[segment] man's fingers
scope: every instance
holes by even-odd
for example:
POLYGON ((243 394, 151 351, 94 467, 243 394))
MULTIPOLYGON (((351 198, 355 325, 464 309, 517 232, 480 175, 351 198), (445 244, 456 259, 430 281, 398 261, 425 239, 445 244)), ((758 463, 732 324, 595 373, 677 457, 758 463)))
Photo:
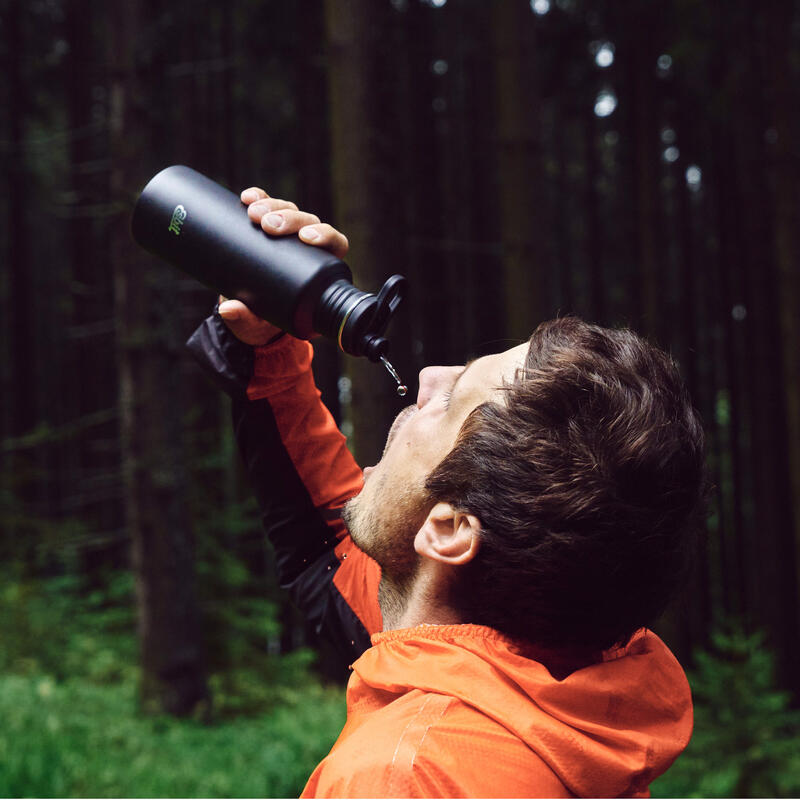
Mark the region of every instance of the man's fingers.
POLYGON ((247 211, 249 217, 252 221, 260 223, 263 217, 272 212, 291 210, 297 211, 298 207, 294 202, 275 198, 270 198, 266 197, 258 200, 248 206, 247 211))
POLYGON ((311 213, 290 209, 271 211, 263 216, 260 221, 262 229, 267 233, 275 235, 284 235, 296 233, 303 227, 307 225, 319 223, 319 217, 311 213))
POLYGON ((268 198, 269 196, 264 190, 258 187, 251 187, 244 190, 240 193, 240 198, 242 202, 248 205, 258 200, 268 198))
POLYGON ((242 192, 242 201, 248 204, 247 212, 250 219, 259 224, 266 233, 273 235, 287 235, 297 233, 304 242, 326 249, 341 259, 348 251, 349 243, 345 236, 327 223, 321 223, 319 217, 308 212, 300 211, 295 203, 278 198, 271 198, 259 187, 252 187, 242 192))
POLYGON ((342 258, 347 252, 349 248, 349 242, 345 236, 329 224, 324 223, 305 225, 298 232, 299 237, 306 243, 321 247, 328 250, 338 258, 342 258))

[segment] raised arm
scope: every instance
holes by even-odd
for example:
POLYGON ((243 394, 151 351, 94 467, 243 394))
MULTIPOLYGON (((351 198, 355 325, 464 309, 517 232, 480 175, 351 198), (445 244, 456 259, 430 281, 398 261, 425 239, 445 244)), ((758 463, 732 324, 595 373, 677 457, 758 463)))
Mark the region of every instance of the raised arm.
MULTIPOLYGON (((308 342, 297 340, 256 317, 239 301, 224 301, 193 335, 187 345, 203 367, 233 399, 233 422, 237 440, 261 509, 264 527, 275 549, 280 584, 285 587, 320 632, 332 639, 350 662, 369 646, 369 635, 382 627, 376 596, 380 568, 352 544, 341 517, 341 506, 362 488, 362 475, 333 419, 321 401, 311 370, 312 348, 308 342)), ((301 238, 342 255, 348 246, 342 235, 284 201, 264 197, 262 190, 250 190, 253 201, 247 213, 271 233, 296 233, 302 227, 301 238), (283 220, 277 231, 265 218, 277 210, 283 220)))

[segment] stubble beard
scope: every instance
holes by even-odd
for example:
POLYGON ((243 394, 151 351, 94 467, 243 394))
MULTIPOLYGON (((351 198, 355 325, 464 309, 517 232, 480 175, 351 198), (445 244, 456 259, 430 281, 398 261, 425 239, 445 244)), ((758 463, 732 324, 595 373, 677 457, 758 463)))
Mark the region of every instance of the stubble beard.
POLYGON ((382 567, 378 598, 386 630, 393 625, 393 620, 399 619, 405 609, 418 570, 420 559, 414 548, 414 539, 425 518, 430 505, 423 487, 389 486, 385 475, 376 475, 371 479, 378 482, 374 491, 367 496, 362 493, 348 501, 342 510, 342 516, 354 543, 382 567))

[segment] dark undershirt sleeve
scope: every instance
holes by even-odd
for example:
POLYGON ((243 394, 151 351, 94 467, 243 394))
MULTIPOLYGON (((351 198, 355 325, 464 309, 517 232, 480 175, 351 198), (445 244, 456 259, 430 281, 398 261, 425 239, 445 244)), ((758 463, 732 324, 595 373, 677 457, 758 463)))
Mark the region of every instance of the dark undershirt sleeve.
POLYGON ((332 419, 320 401, 310 373, 310 345, 287 336, 260 349, 243 344, 231 334, 216 311, 199 326, 186 345, 214 382, 231 396, 234 431, 261 513, 264 528, 275 550, 279 581, 318 632, 332 641, 347 663, 352 663, 370 644, 369 634, 380 628, 377 600, 378 567, 352 544, 340 515, 341 504, 360 489, 361 475, 332 419))

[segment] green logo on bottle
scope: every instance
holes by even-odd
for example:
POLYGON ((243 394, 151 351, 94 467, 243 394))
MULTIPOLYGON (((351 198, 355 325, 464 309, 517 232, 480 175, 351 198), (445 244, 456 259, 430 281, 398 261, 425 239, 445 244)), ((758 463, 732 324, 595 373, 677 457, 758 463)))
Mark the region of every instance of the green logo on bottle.
POLYGON ((180 235, 182 225, 187 217, 188 213, 183 205, 179 204, 175 208, 173 212, 168 230, 172 232, 176 235, 180 235))

